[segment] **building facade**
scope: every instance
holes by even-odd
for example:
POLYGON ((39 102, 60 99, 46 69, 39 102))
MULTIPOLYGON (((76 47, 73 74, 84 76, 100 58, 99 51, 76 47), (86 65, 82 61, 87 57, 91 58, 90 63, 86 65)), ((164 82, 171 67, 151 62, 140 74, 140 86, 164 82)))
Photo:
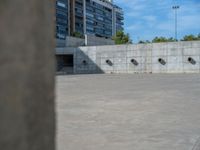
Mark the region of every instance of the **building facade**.
POLYGON ((70 9, 69 4, 69 0, 56 0, 56 38, 60 39, 64 39, 69 35, 70 29, 69 22, 70 14, 69 16, 70 12, 69 14, 70 9))
POLYGON ((79 34, 82 35, 88 34, 94 35, 100 37, 110 38, 114 35, 115 35, 117 31, 122 30, 123 30, 123 13, 122 9, 114 4, 113 4, 112 0, 57 0, 56 5, 56 16, 57 26, 56 30, 58 35, 57 38, 64 38, 69 35, 79 34))

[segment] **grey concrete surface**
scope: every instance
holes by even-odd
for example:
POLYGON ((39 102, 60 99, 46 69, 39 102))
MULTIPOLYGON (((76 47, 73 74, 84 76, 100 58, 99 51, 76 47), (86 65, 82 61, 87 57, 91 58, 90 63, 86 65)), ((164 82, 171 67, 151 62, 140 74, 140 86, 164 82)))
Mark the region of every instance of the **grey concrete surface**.
POLYGON ((75 47, 84 46, 85 44, 85 39, 84 38, 80 38, 69 36, 67 36, 65 42, 65 46, 68 47, 75 47))
POLYGON ((0 0, 0 150, 54 150, 55 146, 55 122, 54 99, 54 74, 55 70, 54 53, 54 19, 54 2, 47 0, 0 0))
POLYGON ((75 48, 79 47, 80 46, 90 46, 107 45, 115 45, 115 42, 113 40, 104 38, 102 37, 97 37, 93 35, 85 35, 85 37, 83 38, 79 38, 71 36, 67 36, 65 40, 57 39, 56 40, 56 47, 59 48, 66 48, 66 49, 74 47, 75 48))
POLYGON ((88 46, 93 46, 108 45, 115 45, 115 44, 114 40, 110 39, 107 39, 103 37, 99 37, 92 35, 85 35, 85 45, 88 46))
POLYGON ((199 74, 161 74, 115 75, 107 75, 95 75, 57 76, 57 101, 57 150, 200 150, 200 114, 200 78, 199 74))

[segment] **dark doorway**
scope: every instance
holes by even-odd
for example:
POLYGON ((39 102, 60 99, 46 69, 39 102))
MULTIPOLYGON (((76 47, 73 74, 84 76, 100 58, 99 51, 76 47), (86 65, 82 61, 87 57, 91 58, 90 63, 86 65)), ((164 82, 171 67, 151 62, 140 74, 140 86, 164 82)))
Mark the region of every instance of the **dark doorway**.
POLYGON ((67 73, 72 73, 73 67, 74 67, 73 54, 68 54, 66 55, 58 55, 56 56, 57 64, 57 71, 63 71, 67 73))

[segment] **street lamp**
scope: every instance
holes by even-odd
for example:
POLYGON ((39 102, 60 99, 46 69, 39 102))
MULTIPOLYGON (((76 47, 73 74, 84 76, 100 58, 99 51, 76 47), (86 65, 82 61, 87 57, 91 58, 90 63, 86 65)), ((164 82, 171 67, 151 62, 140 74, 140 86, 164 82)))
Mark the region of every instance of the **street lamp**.
POLYGON ((177 42, 177 10, 181 7, 177 5, 175 6, 172 7, 172 8, 175 12, 175 39, 177 42))

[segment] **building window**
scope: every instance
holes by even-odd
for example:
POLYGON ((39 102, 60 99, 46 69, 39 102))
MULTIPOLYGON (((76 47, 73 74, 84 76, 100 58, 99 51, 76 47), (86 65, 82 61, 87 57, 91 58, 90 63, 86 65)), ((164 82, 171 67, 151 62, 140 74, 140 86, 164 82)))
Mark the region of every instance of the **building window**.
POLYGON ((57 3, 57 7, 58 6, 65 8, 66 8, 66 4, 63 3, 58 1, 57 3))

